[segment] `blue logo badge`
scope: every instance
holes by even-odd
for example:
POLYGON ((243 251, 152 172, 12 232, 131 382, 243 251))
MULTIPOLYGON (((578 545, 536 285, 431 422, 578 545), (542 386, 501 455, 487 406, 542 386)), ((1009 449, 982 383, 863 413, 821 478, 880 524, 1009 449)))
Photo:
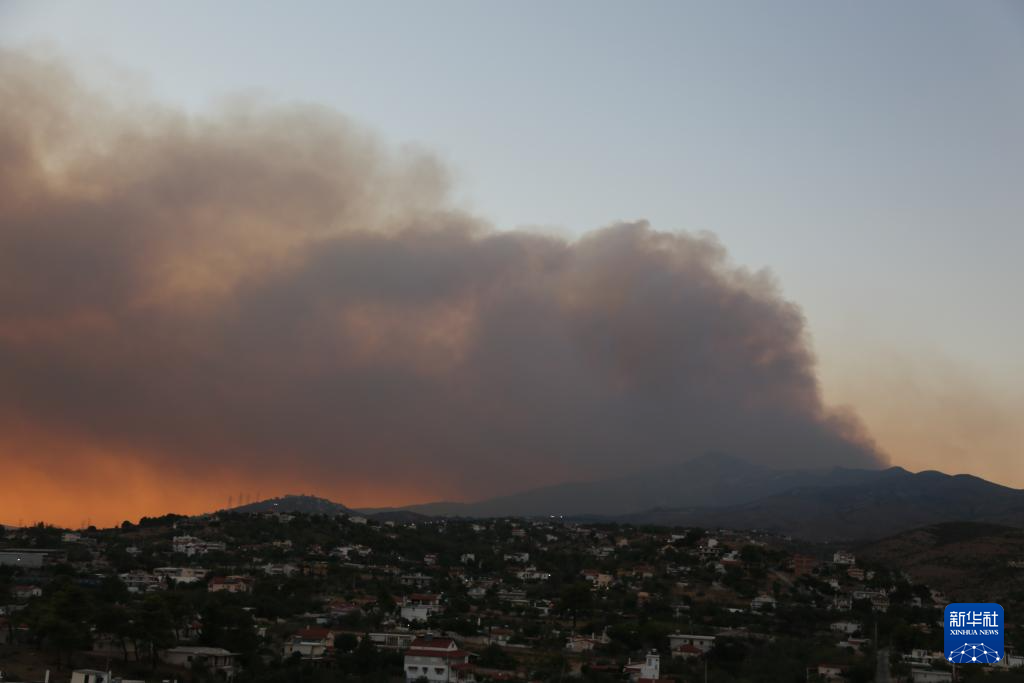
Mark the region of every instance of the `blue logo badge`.
POLYGON ((1001 661, 1005 654, 1003 649, 1004 631, 1003 608, 997 603, 954 603, 947 606, 944 613, 944 654, 947 660, 954 663, 978 663, 991 664, 1001 661))

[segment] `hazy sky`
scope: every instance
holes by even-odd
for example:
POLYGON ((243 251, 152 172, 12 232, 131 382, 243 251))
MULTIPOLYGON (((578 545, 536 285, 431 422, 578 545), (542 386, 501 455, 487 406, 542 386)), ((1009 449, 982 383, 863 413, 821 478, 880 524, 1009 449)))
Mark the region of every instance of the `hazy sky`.
POLYGON ((65 57, 96 86, 134 91, 199 113, 232 93, 254 94, 274 102, 312 102, 343 112, 393 144, 410 144, 439 156, 451 173, 455 202, 502 230, 525 227, 571 238, 614 222, 646 219, 658 231, 714 232, 737 264, 776 273, 784 295, 804 308, 827 402, 852 407, 893 462, 911 468, 970 472, 1024 487, 1024 306, 1019 302, 1024 289, 1024 6, 1015 2, 468 2, 262 3, 0 2, 0 44, 65 57))

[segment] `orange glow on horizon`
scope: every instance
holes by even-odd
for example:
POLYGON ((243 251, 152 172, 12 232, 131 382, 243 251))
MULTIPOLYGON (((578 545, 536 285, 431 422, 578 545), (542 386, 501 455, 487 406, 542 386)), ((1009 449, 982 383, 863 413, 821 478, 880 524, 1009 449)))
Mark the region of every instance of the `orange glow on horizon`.
POLYGON ((195 515, 227 508, 229 495, 236 506, 241 493, 252 498, 250 502, 290 494, 305 494, 323 497, 350 507, 388 507, 435 500, 421 488, 404 487, 399 483, 383 487, 349 480, 346 485, 332 485, 318 479, 315 471, 307 478, 295 476, 295 472, 248 472, 224 465, 206 465, 204 471, 185 471, 181 468, 156 464, 136 453, 121 452, 65 438, 39 434, 22 426, 6 430, 0 441, 0 470, 4 473, 0 499, 0 523, 14 526, 31 525, 41 522, 67 528, 79 528, 91 525, 102 528, 119 525, 126 520, 134 523, 144 516, 154 517, 170 513, 195 515))
POLYGON ((393 489, 361 487, 355 490, 329 488, 310 482, 282 482, 280 478, 234 480, 230 482, 194 481, 187 476, 162 474, 144 467, 112 458, 90 463, 93 474, 75 477, 69 482, 30 468, 8 468, 6 490, 0 503, 0 523, 13 526, 32 525, 41 522, 65 528, 83 528, 91 524, 99 528, 116 526, 126 520, 135 523, 142 517, 154 517, 170 513, 194 515, 225 509, 229 495, 237 506, 240 493, 252 497, 250 502, 290 494, 306 494, 326 498, 352 508, 373 507, 392 507, 436 500, 436 496, 418 500, 409 493, 393 489), (130 486, 112 485, 108 477, 121 472, 121 481, 131 480, 130 486), (128 478, 123 475, 125 469, 132 470, 128 478))

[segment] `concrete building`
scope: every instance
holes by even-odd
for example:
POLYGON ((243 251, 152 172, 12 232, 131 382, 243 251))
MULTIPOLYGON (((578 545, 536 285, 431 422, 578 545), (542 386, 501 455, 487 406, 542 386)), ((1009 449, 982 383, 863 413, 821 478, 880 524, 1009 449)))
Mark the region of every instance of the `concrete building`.
POLYGON ((376 647, 380 648, 389 649, 404 650, 408 649, 416 638, 416 634, 404 632, 381 632, 379 633, 369 633, 367 636, 376 647))
POLYGON ((647 653, 643 662, 633 663, 629 663, 624 667, 624 671, 633 683, 655 683, 660 680, 660 655, 655 649, 647 653))
POLYGON ((119 677, 112 676, 111 672, 87 669, 80 669, 72 672, 70 683, 145 683, 145 681, 124 679, 119 677))
POLYGON ((407 683, 411 683, 419 679, 424 678, 431 683, 447 683, 456 679, 455 666, 468 663, 469 653, 459 649, 455 641, 449 638, 420 637, 415 639, 405 654, 404 665, 407 683))
POLYGON ((401 618, 409 621, 425 621, 433 614, 441 612, 442 608, 439 595, 429 594, 412 594, 405 597, 400 608, 400 614, 401 618))
POLYGON ((670 647, 673 657, 681 657, 698 656, 708 653, 714 646, 715 636, 684 634, 670 634, 669 639, 670 647))
POLYGON ((160 653, 160 659, 166 663, 175 666, 179 666, 191 669, 194 665, 199 664, 209 671, 222 676, 229 681, 233 679, 236 673, 236 666, 237 654, 221 648, 197 646, 179 646, 160 653))
POLYGON ((59 563, 66 560, 66 551, 54 549, 28 549, 8 548, 0 550, 0 566, 10 566, 26 568, 40 568, 47 565, 59 563))

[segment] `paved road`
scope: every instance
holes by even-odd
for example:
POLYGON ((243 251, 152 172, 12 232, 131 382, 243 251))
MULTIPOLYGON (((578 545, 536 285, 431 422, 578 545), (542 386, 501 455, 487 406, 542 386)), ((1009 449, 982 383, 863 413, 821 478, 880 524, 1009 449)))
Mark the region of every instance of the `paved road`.
POLYGON ((875 683, 891 683, 889 659, 889 653, 888 649, 880 649, 877 653, 877 662, 875 683))

